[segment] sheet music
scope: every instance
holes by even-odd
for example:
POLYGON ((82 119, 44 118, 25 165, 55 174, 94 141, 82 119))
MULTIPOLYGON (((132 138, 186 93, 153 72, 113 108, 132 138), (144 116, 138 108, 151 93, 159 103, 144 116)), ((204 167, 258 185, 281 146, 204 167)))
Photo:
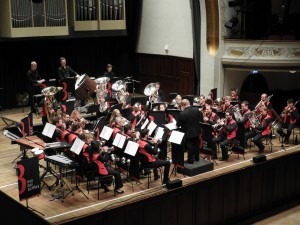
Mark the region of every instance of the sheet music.
POLYGON ((126 136, 122 135, 119 133, 117 133, 115 138, 112 144, 113 145, 120 148, 123 148, 124 144, 126 140, 126 136))
POLYGON ((157 124, 156 124, 152 121, 151 121, 147 128, 148 130, 149 128, 149 136, 152 134, 154 130, 157 126, 157 124))
POLYGON ((70 149, 70 150, 78 155, 79 155, 82 149, 84 144, 85 144, 85 142, 78 138, 76 138, 73 144, 70 149))
POLYGON ((168 141, 176 144, 181 144, 182 140, 184 136, 184 133, 182 132, 177 131, 173 130, 168 141))
POLYGON ((43 135, 48 137, 51 138, 52 138, 55 130, 56 126, 47 122, 44 127, 43 131, 42 132, 43 135))
POLYGON ((164 134, 164 128, 160 127, 158 127, 156 131, 156 133, 154 137, 156 139, 162 139, 164 134))
POLYGON ((147 118, 144 123, 141 127, 141 130, 145 129, 145 128, 149 122, 149 119, 147 118))
POLYGON ((170 123, 163 125, 170 130, 174 130, 178 128, 176 124, 176 122, 174 123, 170 123))
POLYGON ((100 137, 108 141, 110 138, 112 134, 113 130, 113 129, 107 126, 104 126, 100 134, 100 137))
POLYGON ((139 144, 135 142, 129 140, 126 147, 124 152, 129 155, 134 156, 135 156, 137 151, 139 147, 139 144))

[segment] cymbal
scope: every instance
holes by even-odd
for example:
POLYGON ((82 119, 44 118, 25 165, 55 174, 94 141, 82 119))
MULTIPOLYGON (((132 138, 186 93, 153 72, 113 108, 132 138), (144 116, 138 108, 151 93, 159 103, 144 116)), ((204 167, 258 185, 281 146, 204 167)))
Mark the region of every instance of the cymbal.
POLYGON ((131 82, 124 82, 127 84, 133 83, 131 82))

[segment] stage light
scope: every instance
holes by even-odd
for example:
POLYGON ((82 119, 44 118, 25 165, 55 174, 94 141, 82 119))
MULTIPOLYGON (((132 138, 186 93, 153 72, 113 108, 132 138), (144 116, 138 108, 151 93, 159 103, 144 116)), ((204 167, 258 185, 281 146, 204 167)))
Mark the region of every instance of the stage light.
POLYGON ((229 21, 225 23, 225 27, 229 29, 231 29, 235 26, 236 26, 238 22, 238 18, 236 17, 232 17, 229 21))
POLYGON ((260 73, 256 70, 252 70, 251 72, 250 70, 250 74, 256 74, 260 73))
POLYGON ((242 0, 233 0, 228 2, 229 7, 233 7, 240 6, 242 2, 240 1, 242 0))

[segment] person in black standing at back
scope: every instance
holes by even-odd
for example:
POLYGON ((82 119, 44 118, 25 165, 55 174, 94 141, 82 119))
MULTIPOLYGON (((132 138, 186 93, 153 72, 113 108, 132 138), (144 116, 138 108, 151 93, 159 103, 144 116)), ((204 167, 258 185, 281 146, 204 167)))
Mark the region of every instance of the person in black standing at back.
POLYGON ((58 69, 58 77, 59 83, 65 79, 70 77, 74 77, 78 78, 79 76, 79 74, 70 67, 71 66, 66 65, 66 61, 65 57, 60 57, 60 64, 61 64, 59 68, 58 69))
POLYGON ((185 133, 184 138, 184 143, 183 145, 185 149, 188 153, 188 158, 185 162, 193 165, 194 161, 199 161, 200 151, 200 138, 199 138, 201 130, 200 129, 199 122, 202 122, 202 117, 201 113, 197 107, 191 107, 188 99, 183 99, 181 102, 181 109, 183 110, 179 115, 177 123, 177 127, 179 127, 181 132, 185 133))
POLYGON ((111 64, 107 64, 106 69, 105 73, 104 71, 103 77, 107 77, 111 79, 116 76, 115 75, 115 74, 112 70, 113 68, 111 64))
POLYGON ((38 70, 37 69, 37 62, 33 61, 31 63, 31 68, 27 71, 26 76, 26 77, 28 81, 29 102, 29 103, 31 107, 31 112, 35 113, 35 108, 34 103, 33 96, 37 94, 41 94, 41 86, 42 84, 45 80, 41 78, 41 77, 38 70))

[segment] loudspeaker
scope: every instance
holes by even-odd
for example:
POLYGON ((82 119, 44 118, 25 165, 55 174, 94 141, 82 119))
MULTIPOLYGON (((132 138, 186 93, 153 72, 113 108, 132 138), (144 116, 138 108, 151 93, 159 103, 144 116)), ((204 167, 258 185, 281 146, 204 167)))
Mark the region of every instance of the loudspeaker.
POLYGON ((254 157, 253 158, 253 163, 258 163, 266 161, 266 156, 264 155, 259 155, 254 157))
POLYGON ((182 180, 178 179, 175 179, 177 180, 170 181, 166 183, 166 188, 169 189, 173 189, 179 187, 183 186, 182 185, 182 180))

